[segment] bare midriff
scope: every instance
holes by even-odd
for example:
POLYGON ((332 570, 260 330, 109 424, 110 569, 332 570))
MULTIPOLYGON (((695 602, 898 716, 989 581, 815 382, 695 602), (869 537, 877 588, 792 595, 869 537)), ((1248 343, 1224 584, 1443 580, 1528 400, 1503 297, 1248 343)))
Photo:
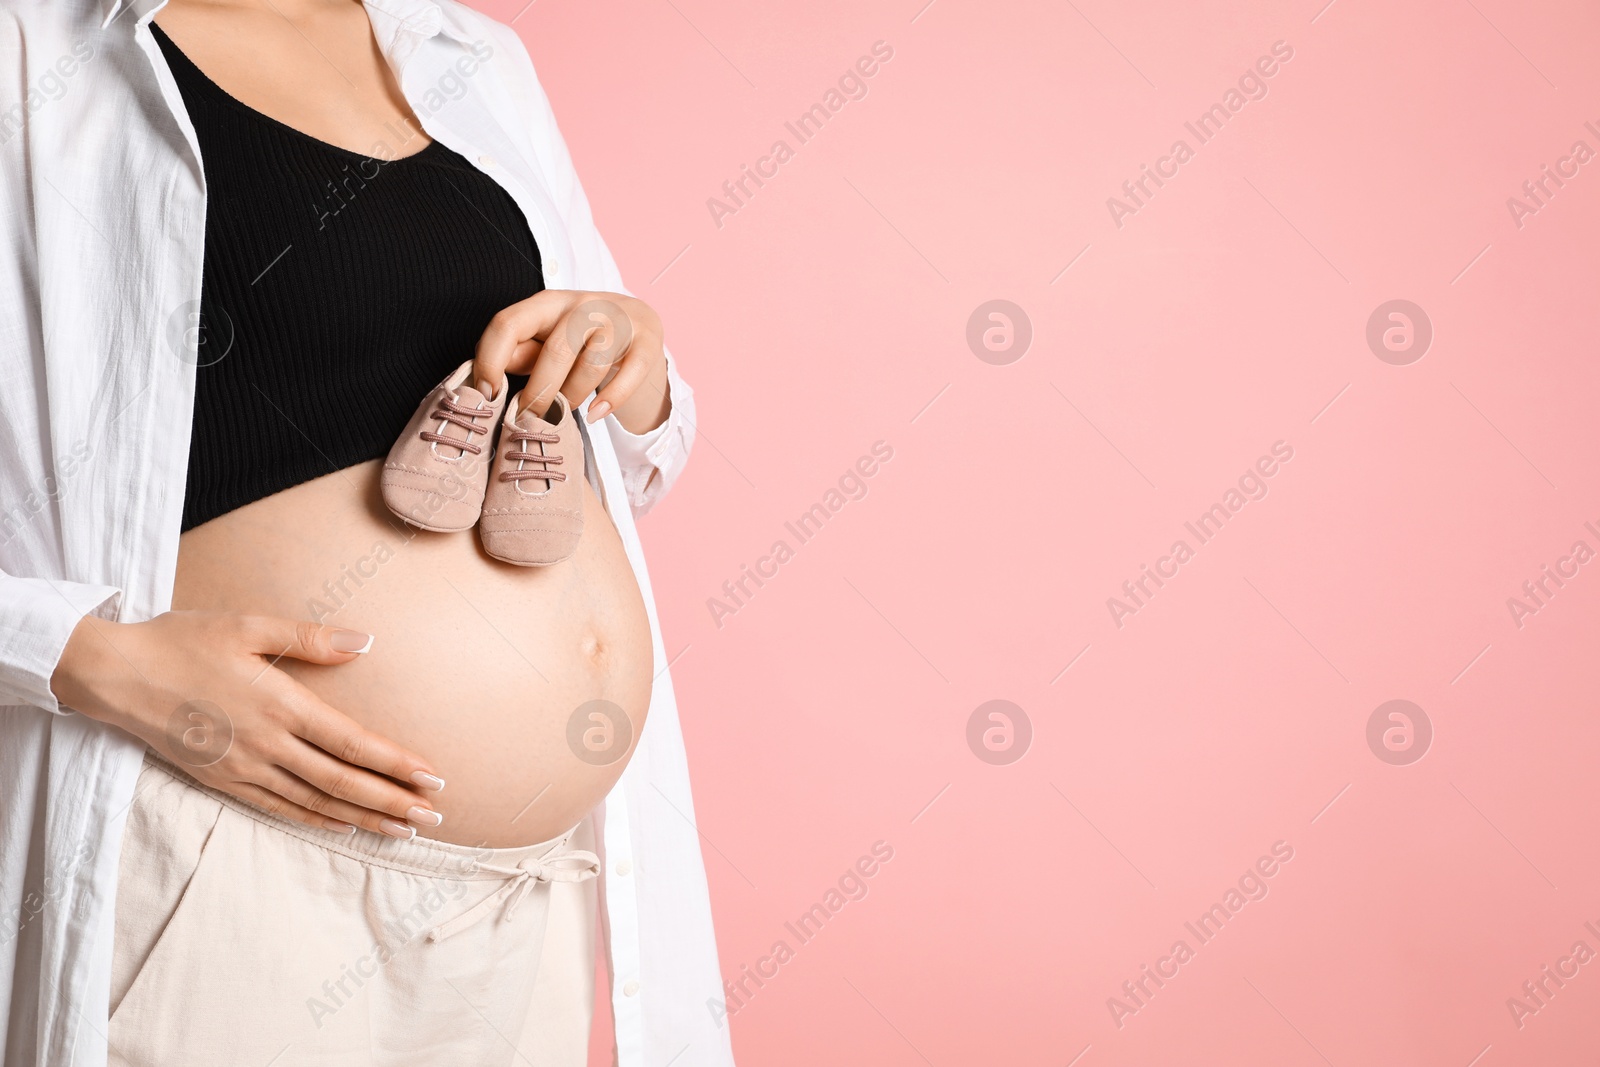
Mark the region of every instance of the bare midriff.
POLYGON ((173 607, 315 620, 375 635, 373 649, 353 662, 328 668, 283 658, 276 663, 336 709, 428 760, 448 786, 433 800, 445 822, 420 834, 458 844, 510 847, 549 840, 572 826, 605 797, 631 755, 591 712, 613 706, 627 716, 635 744, 648 707, 652 680, 651 637, 643 599, 618 534, 591 487, 585 483, 585 531, 574 557, 553 566, 527 569, 496 561, 480 550, 475 531, 444 534, 420 531, 391 516, 380 500, 378 485, 381 462, 374 460, 277 493, 187 531, 180 542, 173 607), (569 746, 569 720, 587 704, 579 723, 590 743, 569 746))

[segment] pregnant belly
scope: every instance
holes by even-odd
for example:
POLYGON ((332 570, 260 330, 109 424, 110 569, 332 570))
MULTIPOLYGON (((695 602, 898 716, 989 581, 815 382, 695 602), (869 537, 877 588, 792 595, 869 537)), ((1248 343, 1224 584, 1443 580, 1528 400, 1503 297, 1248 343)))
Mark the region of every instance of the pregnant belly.
POLYGON ((548 568, 521 568, 495 561, 480 550, 475 531, 443 535, 416 530, 393 518, 378 497, 379 462, 373 461, 309 482, 231 512, 182 535, 173 607, 313 619, 375 635, 372 651, 349 664, 325 668, 283 658, 277 663, 334 708, 429 760, 448 785, 435 799, 444 825, 419 833, 459 844, 509 847, 551 839, 576 823, 604 797, 621 773, 648 709, 652 676, 651 638, 644 603, 617 531, 587 483, 584 536, 574 557, 548 568))

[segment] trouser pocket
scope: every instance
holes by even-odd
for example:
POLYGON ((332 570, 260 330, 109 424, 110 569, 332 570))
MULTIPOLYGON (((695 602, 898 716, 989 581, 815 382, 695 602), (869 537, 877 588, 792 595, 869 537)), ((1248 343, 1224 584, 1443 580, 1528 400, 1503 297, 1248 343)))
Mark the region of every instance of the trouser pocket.
POLYGON ((122 1009, 143 985, 164 952, 165 943, 179 935, 196 890, 196 882, 225 808, 220 802, 181 783, 159 769, 147 764, 139 777, 127 819, 119 864, 110 996, 112 1064, 121 1062, 115 1049, 122 1009))

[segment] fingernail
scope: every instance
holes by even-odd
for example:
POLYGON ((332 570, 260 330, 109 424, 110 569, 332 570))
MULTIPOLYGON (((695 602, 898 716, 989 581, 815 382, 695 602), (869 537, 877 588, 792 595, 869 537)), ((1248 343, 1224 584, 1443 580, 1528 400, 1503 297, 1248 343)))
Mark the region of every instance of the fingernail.
POLYGON ((358 830, 356 826, 340 821, 329 819, 325 823, 327 829, 340 833, 347 834, 353 834, 358 830))
POLYGON ((410 780, 419 787, 435 791, 442 790, 446 784, 443 779, 424 771, 416 771, 410 776, 410 780))
POLYGON ((372 646, 374 639, 372 635, 351 630, 340 629, 333 632, 329 639, 331 648, 335 651, 343 653, 367 653, 372 646))
POLYGON ((442 813, 418 806, 412 806, 406 813, 407 819, 410 823, 431 826, 438 826, 442 824, 443 818, 442 813))
POLYGON ((390 819, 382 819, 379 825, 382 832, 396 838, 409 839, 414 838, 416 834, 416 828, 404 823, 390 819))
POLYGON ((478 379, 476 384, 478 391, 486 398, 493 399, 493 388, 487 380, 482 379, 478 379))
POLYGON ((589 412, 589 417, 591 422, 596 421, 604 417, 611 411, 611 406, 608 401, 601 400, 590 405, 589 412))

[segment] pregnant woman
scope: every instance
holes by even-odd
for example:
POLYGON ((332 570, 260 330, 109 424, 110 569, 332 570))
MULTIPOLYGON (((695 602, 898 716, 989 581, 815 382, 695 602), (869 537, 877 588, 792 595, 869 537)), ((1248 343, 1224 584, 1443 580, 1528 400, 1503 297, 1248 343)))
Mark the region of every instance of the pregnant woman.
POLYGON ((526 52, 512 30, 449 0, 65 0, 7 12, 0 65, 21 73, 20 106, 5 112, 4 184, 25 198, 0 225, 13 253, 0 275, 8 381, 0 405, 9 461, 0 480, 0 784, 0 903, 16 918, 0 928, 1 1059, 8 1064, 585 1064, 598 939, 605 942, 620 1064, 730 1064, 703 874, 671 684, 634 522, 674 482, 693 440, 693 398, 663 346, 660 318, 622 288, 526 52))

